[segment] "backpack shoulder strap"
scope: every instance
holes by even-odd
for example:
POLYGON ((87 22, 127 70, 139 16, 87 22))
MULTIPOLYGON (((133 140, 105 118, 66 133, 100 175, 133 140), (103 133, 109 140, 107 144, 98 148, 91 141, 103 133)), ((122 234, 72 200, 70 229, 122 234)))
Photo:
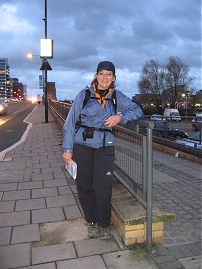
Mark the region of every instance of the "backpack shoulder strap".
POLYGON ((117 109, 117 103, 116 90, 114 90, 112 94, 112 97, 111 97, 115 112, 116 115, 117 109))
MULTIPOLYGON (((96 97, 91 97, 91 94, 89 86, 86 86, 85 95, 82 108, 83 109, 87 103, 88 103, 89 99, 100 99, 96 97)), ((115 111, 115 115, 116 114, 117 108, 117 103, 116 90, 114 90, 112 94, 111 98, 108 99, 108 98, 105 99, 111 100, 115 111)))
POLYGON ((85 95, 82 108, 83 109, 88 102, 91 97, 91 94, 89 86, 86 86, 85 95))

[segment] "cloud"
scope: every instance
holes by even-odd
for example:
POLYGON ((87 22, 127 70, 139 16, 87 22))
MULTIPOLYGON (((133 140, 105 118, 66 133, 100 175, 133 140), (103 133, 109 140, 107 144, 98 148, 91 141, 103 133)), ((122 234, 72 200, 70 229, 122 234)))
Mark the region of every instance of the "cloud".
POLYGON ((1 16, 0 17, 0 24, 1 26, 0 31, 5 32, 9 32, 16 35, 21 35, 21 36, 32 33, 33 32, 36 30, 29 22, 24 19, 20 18, 17 16, 18 10, 18 5, 14 5, 4 4, 1 6, 0 7, 0 12, 1 16))
MULTIPOLYGON (((201 24, 200 1, 183 0, 179 1, 173 0, 166 1, 158 0, 125 1, 119 0, 60 0, 56 4, 55 0, 48 0, 47 12, 48 37, 54 40, 54 59, 49 62, 54 70, 48 72, 48 80, 56 83, 58 99, 67 98, 72 99, 83 88, 90 83, 94 75, 98 62, 102 60, 109 60, 114 62, 117 70, 117 87, 124 91, 130 97, 138 92, 137 84, 143 65, 151 59, 155 59, 165 64, 170 56, 177 56, 190 67, 190 75, 195 76, 195 87, 200 89, 201 85, 201 24)), ((1 57, 8 57, 12 76, 20 76, 31 92, 38 91, 38 77, 41 73, 40 69, 41 63, 39 56, 30 61, 25 56, 27 52, 39 55, 39 40, 44 37, 44 1, 40 0, 31 1, 23 0, 2 0, 0 7, 1 14, 0 23, 4 25, 4 30, 0 29, 1 39, 0 38, 1 57)))

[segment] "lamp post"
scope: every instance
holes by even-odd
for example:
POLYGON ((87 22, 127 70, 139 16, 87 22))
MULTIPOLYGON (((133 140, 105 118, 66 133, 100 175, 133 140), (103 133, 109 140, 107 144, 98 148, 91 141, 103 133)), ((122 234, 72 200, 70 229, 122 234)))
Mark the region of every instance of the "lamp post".
POLYGON ((44 83, 43 81, 44 95, 45 113, 45 122, 48 123, 48 108, 47 89, 47 70, 52 70, 52 69, 47 60, 48 58, 52 59, 53 57, 53 41, 49 39, 47 39, 47 0, 44 0, 45 15, 43 21, 44 19, 45 31, 45 39, 41 39, 40 50, 40 56, 42 60, 42 65, 40 69, 44 72, 44 83))
POLYGON ((182 97, 186 98, 185 99, 185 110, 186 112, 185 111, 186 115, 186 123, 187 121, 187 95, 186 94, 182 94, 182 97))
MULTIPOLYGON (((44 72, 44 94, 45 110, 45 122, 48 123, 48 108, 47 91, 47 69, 45 69, 44 72)), ((44 0, 44 13, 45 15, 43 21, 44 19, 44 23, 45 29, 44 27, 45 35, 45 39, 47 39, 47 0, 44 0)), ((47 60, 45 57, 42 61, 42 65, 47 62, 47 60)))

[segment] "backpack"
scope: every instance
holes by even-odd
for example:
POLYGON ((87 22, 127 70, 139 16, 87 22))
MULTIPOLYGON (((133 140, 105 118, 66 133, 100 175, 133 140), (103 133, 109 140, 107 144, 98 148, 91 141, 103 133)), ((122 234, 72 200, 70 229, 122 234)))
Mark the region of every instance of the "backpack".
MULTIPOLYGON (((93 138, 95 129, 97 131, 104 132, 103 141, 103 149, 105 146, 106 132, 109 132, 114 133, 114 129, 102 128, 91 127, 84 125, 81 124, 81 113, 79 116, 79 120, 77 121, 75 126, 76 128, 76 133, 80 127, 81 127, 85 128, 83 132, 83 141, 86 141, 86 138, 93 138)), ((100 99, 102 103, 102 100, 104 99, 97 97, 91 96, 90 88, 87 86, 86 88, 85 97, 84 97, 82 109, 83 109, 90 99, 100 99)), ((108 100, 112 102, 114 109, 116 115, 117 105, 116 91, 114 90, 111 98, 105 98, 105 100, 108 100)))
MULTIPOLYGON (((89 99, 100 99, 102 98, 92 97, 91 94, 90 89, 87 85, 86 90, 86 91, 83 103, 82 109, 84 108, 87 103, 88 103, 89 99)), ((111 98, 105 98, 105 100, 108 100, 112 102, 114 109, 116 115, 117 105, 116 90, 114 90, 112 94, 111 98)))

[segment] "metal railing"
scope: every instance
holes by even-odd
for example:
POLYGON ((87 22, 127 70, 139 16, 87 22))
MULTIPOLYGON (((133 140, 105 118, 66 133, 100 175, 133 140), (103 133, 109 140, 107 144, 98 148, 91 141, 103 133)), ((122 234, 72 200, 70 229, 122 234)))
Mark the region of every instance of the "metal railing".
POLYGON ((116 140, 115 147, 116 156, 115 165, 115 169, 114 174, 116 177, 122 184, 140 203, 144 207, 146 211, 146 218, 147 222, 146 231, 147 237, 146 235, 147 247, 148 251, 150 251, 152 246, 152 221, 153 179, 153 165, 152 142, 152 135, 153 123, 141 120, 138 120, 133 126, 135 131, 132 131, 124 127, 120 126, 116 126, 115 131, 116 140), (144 135, 138 133, 139 127, 146 128, 146 134, 144 135))
MULTIPOLYGON (((152 142, 152 130, 154 126, 152 122, 141 120, 137 120, 133 126, 133 131, 123 126, 115 126, 115 135, 116 139, 115 146, 115 168, 114 175, 122 184, 141 204, 145 208, 146 212, 146 236, 147 250, 151 252, 152 244, 152 217, 153 181, 153 165, 152 142), (146 130, 145 134, 140 134, 139 131, 140 128, 144 128, 146 130)), ((71 107, 71 104, 50 100, 49 106, 60 119, 64 122, 69 111, 71 107)))

